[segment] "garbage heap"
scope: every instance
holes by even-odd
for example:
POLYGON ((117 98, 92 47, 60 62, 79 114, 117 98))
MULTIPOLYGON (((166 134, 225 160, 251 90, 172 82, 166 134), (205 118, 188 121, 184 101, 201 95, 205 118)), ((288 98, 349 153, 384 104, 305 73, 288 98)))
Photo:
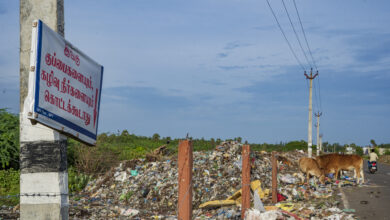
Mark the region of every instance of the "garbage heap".
MULTIPOLYGON (((177 155, 162 155, 164 151, 159 151, 159 155, 155 157, 149 155, 146 159, 140 159, 125 161, 105 174, 90 182, 83 191, 70 197, 70 219, 108 219, 112 218, 153 219, 176 219, 178 203, 178 172, 177 155)), ((270 191, 272 179, 271 153, 251 151, 251 180, 261 184, 253 193, 258 191, 266 211, 263 215, 272 213, 279 219, 300 218, 323 219, 334 218, 353 219, 353 215, 346 212, 352 210, 341 210, 340 197, 338 193, 338 187, 355 185, 354 181, 344 180, 336 182, 327 181, 327 185, 319 186, 313 177, 308 185, 303 184, 303 175, 299 173, 297 160, 305 155, 303 151, 277 153, 278 165, 278 204, 271 204, 271 195, 270 191)), ((195 219, 241 219, 241 200, 240 196, 241 182, 241 169, 242 165, 241 152, 242 145, 235 142, 224 142, 212 151, 193 153, 193 215, 195 219)), ((257 212, 254 210, 251 215, 255 216, 257 212)), ((252 204, 255 197, 251 196, 252 204)))

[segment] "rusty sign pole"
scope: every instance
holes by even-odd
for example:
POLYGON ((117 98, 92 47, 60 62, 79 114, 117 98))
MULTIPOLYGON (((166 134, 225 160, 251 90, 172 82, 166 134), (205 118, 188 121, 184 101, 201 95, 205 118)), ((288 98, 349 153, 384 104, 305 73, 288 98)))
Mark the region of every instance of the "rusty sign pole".
POLYGON ((272 202, 273 204, 277 203, 277 161, 275 156, 275 152, 272 152, 272 202))
POLYGON ((246 210, 250 208, 250 173, 251 169, 250 162, 250 146, 248 145, 243 145, 242 148, 242 198, 241 215, 242 219, 244 219, 246 210))
POLYGON ((178 156, 178 180, 179 184, 178 207, 178 220, 192 220, 192 177, 193 157, 192 153, 193 151, 192 142, 188 140, 184 140, 179 143, 178 156))

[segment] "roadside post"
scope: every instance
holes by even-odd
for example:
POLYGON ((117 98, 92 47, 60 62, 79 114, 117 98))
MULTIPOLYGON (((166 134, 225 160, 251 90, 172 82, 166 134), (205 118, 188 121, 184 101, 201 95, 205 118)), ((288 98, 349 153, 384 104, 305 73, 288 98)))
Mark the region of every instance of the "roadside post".
POLYGON ((192 220, 192 179, 193 157, 193 148, 191 140, 183 140, 179 142, 178 157, 178 182, 179 186, 178 205, 177 203, 178 211, 178 220, 192 220))
POLYGON ((89 145, 94 145, 96 141, 103 68, 63 38, 64 34, 64 0, 20 0, 20 174, 20 219, 69 219, 69 201, 67 161, 67 136, 71 136, 89 145))
POLYGON ((308 78, 310 83, 309 92, 309 104, 308 119, 309 117, 308 124, 308 157, 311 158, 312 156, 312 91, 313 79, 315 79, 318 75, 318 70, 317 73, 313 75, 313 72, 311 68, 310 75, 307 75, 305 70, 304 74, 306 77, 307 80, 308 78))
POLYGON ((243 145, 242 148, 242 199, 241 214, 241 218, 244 219, 245 217, 245 213, 250 207, 250 173, 251 169, 250 162, 250 145, 243 145))
POLYGON ((20 3, 20 172, 20 219, 24 220, 31 219, 68 219, 68 180, 66 150, 67 146, 67 140, 65 136, 54 130, 39 124, 33 125, 27 117, 28 113, 24 111, 24 102, 28 92, 28 85, 30 68, 31 32, 33 20, 37 19, 41 19, 54 30, 63 36, 64 34, 64 4, 63 0, 21 0, 20 3), (49 197, 36 196, 36 197, 22 195, 37 194, 42 193, 40 192, 54 195, 49 197))
POLYGON ((272 203, 275 204, 277 203, 277 161, 275 156, 275 152, 273 150, 272 155, 272 203))

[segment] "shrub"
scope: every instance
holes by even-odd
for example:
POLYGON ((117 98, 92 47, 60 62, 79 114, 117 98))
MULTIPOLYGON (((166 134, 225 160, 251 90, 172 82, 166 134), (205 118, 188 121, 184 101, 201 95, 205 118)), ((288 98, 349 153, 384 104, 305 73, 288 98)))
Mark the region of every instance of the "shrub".
POLYGON ((155 133, 154 135, 153 133, 152 139, 155 141, 159 141, 160 137, 161 136, 157 133, 155 133))
POLYGON ((75 165, 77 157, 77 148, 80 143, 75 140, 71 138, 68 138, 67 141, 67 161, 68 167, 76 166, 75 165))
MULTIPOLYGON (((286 144, 283 148, 284 151, 290 151, 298 149, 299 150, 306 150, 307 148, 307 142, 303 140, 299 141, 292 141, 286 144)), ((317 151, 316 150, 316 146, 313 146, 313 152, 317 151)))
POLYGON ((379 157, 381 155, 378 148, 376 147, 374 147, 374 151, 379 157))
POLYGON ((104 172, 110 169, 110 168, 118 163, 118 154, 108 148, 91 147, 80 144, 79 146, 75 147, 75 151, 77 155, 75 162, 75 166, 78 171, 91 175, 93 175, 104 172))
POLYGON ((70 167, 68 170, 68 182, 69 192, 71 193, 78 192, 85 188, 85 187, 91 179, 91 176, 82 173, 78 173, 73 167, 70 167))
POLYGON ((355 148, 356 150, 356 154, 360 156, 363 156, 363 152, 364 153, 362 148, 361 147, 357 147, 355 148))
MULTIPOLYGON (((11 168, 12 169, 4 170, 0 170, 0 196, 4 197, 5 196, 11 195, 15 195, 19 194, 19 176, 20 174, 18 170, 15 170, 11 168)), ((15 196, 13 196, 8 198, 2 199, 0 199, 0 206, 5 205, 13 206, 19 203, 19 197, 15 196)))
POLYGON ((10 113, 5 110, 7 109, 0 109, 0 168, 7 168, 11 167, 15 169, 19 169, 19 120, 18 116, 10 113))

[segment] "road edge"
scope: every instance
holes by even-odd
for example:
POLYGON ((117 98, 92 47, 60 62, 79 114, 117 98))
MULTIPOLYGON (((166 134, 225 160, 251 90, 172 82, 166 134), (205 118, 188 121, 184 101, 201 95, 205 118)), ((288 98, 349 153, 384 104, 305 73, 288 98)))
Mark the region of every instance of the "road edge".
POLYGON ((342 188, 339 189, 341 194, 341 199, 343 203, 344 209, 349 209, 349 203, 346 197, 344 192, 343 192, 342 188))

